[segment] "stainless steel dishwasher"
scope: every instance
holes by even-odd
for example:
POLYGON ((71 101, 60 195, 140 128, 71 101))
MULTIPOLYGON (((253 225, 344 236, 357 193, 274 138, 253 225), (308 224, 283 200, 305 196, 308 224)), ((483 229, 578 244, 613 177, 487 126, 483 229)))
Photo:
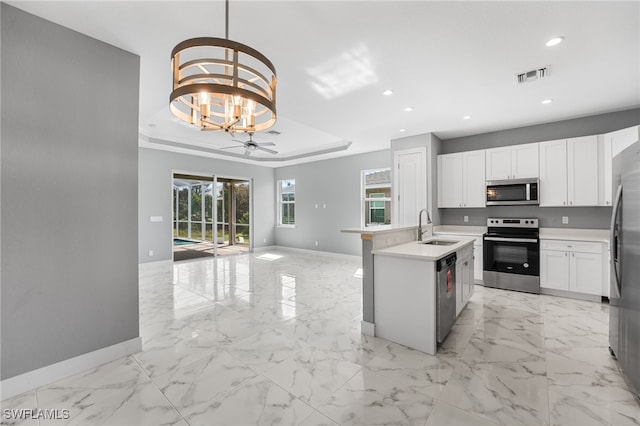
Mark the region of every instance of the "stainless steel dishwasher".
POLYGON ((436 295, 437 299, 436 308, 436 320, 437 342, 440 343, 445 339, 455 322, 456 316, 456 265, 457 255, 454 253, 438 260, 436 267, 437 274, 436 285, 436 295))

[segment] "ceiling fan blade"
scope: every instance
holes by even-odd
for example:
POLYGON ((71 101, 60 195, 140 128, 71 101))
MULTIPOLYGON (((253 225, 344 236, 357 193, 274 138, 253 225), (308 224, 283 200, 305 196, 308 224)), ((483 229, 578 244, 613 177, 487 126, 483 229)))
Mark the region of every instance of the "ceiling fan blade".
POLYGON ((251 151, 247 149, 248 150, 245 150, 244 156, 246 157, 250 156, 251 152, 251 151))
POLYGON ((265 142, 263 143, 258 143, 255 145, 262 146, 275 146, 275 143, 271 142, 265 142))
POLYGON ((241 146, 229 146, 227 147, 222 147, 217 149, 227 149, 242 148, 241 146))
POLYGON ((243 144, 243 145, 247 143, 246 141, 236 140, 237 139, 232 139, 233 142, 237 142, 243 144))
POLYGON ((278 154, 278 152, 270 149, 264 148, 260 146, 258 146, 257 149, 273 154, 278 154))

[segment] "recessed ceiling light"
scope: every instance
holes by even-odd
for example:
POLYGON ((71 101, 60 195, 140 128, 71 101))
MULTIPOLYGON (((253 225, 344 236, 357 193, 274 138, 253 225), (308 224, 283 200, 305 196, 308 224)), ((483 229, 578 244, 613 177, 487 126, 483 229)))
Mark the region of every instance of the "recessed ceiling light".
POLYGON ((544 99, 546 100, 542 100, 541 103, 547 105, 545 104, 549 104, 553 102, 553 99, 544 99))
POLYGON ((560 36, 559 37, 555 37, 549 40, 544 44, 548 47, 550 47, 555 46, 561 43, 564 39, 564 37, 560 36))
POLYGON ((404 110, 404 111, 409 112, 413 111, 415 109, 412 107, 406 107, 404 110))
POLYGON ((392 92, 394 91, 387 89, 389 90, 385 90, 383 93, 383 95, 388 96, 394 93, 392 92))
POLYGON ((404 132, 407 130, 403 128, 398 131, 400 132, 404 132))
POLYGON ((467 115, 462 118, 465 120, 467 120, 471 118, 471 116, 469 115, 467 115))

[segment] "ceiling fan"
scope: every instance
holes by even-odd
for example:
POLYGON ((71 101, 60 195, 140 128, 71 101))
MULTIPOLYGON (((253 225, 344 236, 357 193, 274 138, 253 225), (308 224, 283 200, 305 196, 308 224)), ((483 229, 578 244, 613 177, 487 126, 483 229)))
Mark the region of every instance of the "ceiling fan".
MULTIPOLYGON (((249 141, 244 141, 233 139, 234 143, 235 142, 241 143, 245 149, 244 156, 249 156, 253 152, 257 150, 261 150, 267 152, 271 154, 278 154, 278 152, 272 149, 264 148, 264 146, 275 146, 275 144, 271 142, 257 143, 252 139, 253 133, 249 133, 249 141)), ((241 148, 241 146, 230 146, 226 147, 219 148, 222 149, 226 149, 241 148)))

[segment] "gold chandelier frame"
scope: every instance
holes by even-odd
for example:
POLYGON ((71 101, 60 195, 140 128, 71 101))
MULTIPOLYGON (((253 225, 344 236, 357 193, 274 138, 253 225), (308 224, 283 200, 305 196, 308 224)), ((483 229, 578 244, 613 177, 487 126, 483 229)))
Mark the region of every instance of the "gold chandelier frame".
MULTIPOLYGON (((268 58, 256 50, 246 45, 224 38, 200 37, 186 40, 176 45, 171 54, 172 59, 173 89, 170 96, 170 109, 178 118, 203 130, 223 130, 231 133, 264 131, 276 123, 276 88, 277 80, 275 67, 268 58)), ((228 21, 228 1, 227 3, 227 23, 228 21)))

